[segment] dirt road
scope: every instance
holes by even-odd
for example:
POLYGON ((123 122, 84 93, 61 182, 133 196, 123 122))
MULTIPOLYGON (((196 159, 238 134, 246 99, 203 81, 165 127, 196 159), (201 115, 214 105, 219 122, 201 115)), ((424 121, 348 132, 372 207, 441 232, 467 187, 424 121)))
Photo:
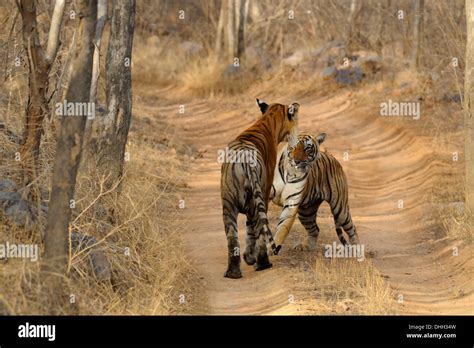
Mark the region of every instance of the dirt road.
MULTIPOLYGON (((315 100, 304 97, 296 100, 302 105, 300 112, 300 129, 314 134, 321 131, 328 132, 326 146, 344 166, 350 185, 350 202, 353 218, 358 228, 361 241, 373 255, 374 263, 397 294, 404 297, 399 313, 426 314, 465 314, 474 312, 474 265, 472 248, 460 242, 441 237, 440 229, 431 217, 433 205, 424 198, 439 177, 453 173, 453 163, 425 138, 416 136, 411 130, 376 115, 353 113, 356 104, 349 93, 341 93, 336 96, 315 100), (349 155, 349 161, 342 161, 344 151, 349 155), (453 246, 458 248, 458 256, 453 255, 453 246)), ((251 100, 245 100, 240 108, 236 105, 220 106, 218 102, 199 102, 187 105, 185 115, 177 114, 175 104, 159 111, 180 128, 180 137, 203 154, 192 162, 188 189, 184 194, 187 208, 183 210, 183 217, 189 221, 189 228, 183 233, 190 256, 202 279, 200 291, 206 300, 196 306, 198 314, 295 314, 312 312, 288 302, 288 298, 296 285, 287 264, 298 260, 290 260, 287 250, 292 247, 291 240, 285 245, 281 256, 272 257, 273 269, 257 272, 242 262, 243 278, 234 281, 223 277, 226 266, 226 242, 221 214, 220 191, 220 165, 217 161, 217 150, 225 148, 226 144, 255 120, 258 111, 251 100)), ((239 236, 243 248, 245 241, 245 224, 243 215, 239 220, 239 236)), ((462 170, 462 164, 458 163, 454 170, 462 170)), ((331 233, 336 241, 335 232, 321 231, 331 233)))

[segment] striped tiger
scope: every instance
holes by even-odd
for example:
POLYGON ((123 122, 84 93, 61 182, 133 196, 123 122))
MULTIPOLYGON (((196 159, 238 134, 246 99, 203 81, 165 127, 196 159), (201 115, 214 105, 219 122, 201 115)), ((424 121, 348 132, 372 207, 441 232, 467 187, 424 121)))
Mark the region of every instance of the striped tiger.
POLYGON ((279 220, 275 237, 277 247, 281 246, 286 238, 293 224, 297 213, 300 221, 308 233, 307 243, 303 248, 314 251, 320 230, 316 222, 318 209, 323 200, 329 204, 333 215, 338 237, 342 244, 348 244, 343 235, 343 230, 348 234, 350 244, 359 244, 358 236, 350 214, 348 202, 348 187, 347 180, 341 165, 332 155, 320 151, 320 145, 325 141, 326 133, 321 133, 316 138, 307 134, 301 134, 295 147, 285 143, 280 144, 278 154, 278 165, 275 170, 274 178, 270 198, 276 204, 283 207, 279 220))
POLYGON ((248 265, 254 265, 257 271, 272 267, 268 257, 266 241, 270 242, 274 255, 278 252, 268 225, 267 210, 277 156, 278 143, 286 140, 294 145, 298 133, 297 124, 299 104, 295 103, 288 106, 276 103, 269 105, 257 98, 257 103, 263 115, 250 127, 241 133, 227 148, 234 156, 222 161, 221 174, 221 194, 223 209, 223 218, 228 246, 228 269, 223 276, 231 278, 240 278, 242 275, 240 267, 240 247, 237 228, 237 217, 239 213, 245 214, 247 218, 246 225, 247 234, 245 251, 243 256, 245 261, 248 265), (253 154, 253 156, 239 156, 239 154, 253 154))

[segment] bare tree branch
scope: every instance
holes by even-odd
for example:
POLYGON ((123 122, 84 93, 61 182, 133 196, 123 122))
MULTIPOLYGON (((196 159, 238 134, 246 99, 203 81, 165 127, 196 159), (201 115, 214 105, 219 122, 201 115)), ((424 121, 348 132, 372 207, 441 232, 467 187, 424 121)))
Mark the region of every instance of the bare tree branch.
POLYGON ((106 23, 107 17, 107 0, 99 0, 97 4, 97 22, 95 32, 95 36, 94 43, 95 47, 94 51, 93 64, 92 77, 90 95, 90 102, 95 102, 97 93, 97 85, 100 73, 100 49, 103 30, 106 23))
POLYGON ((65 0, 56 0, 51 21, 51 25, 48 38, 46 51, 45 55, 45 59, 48 64, 52 64, 56 56, 58 50, 59 44, 60 28, 61 30, 62 18, 63 14, 65 5, 65 0))

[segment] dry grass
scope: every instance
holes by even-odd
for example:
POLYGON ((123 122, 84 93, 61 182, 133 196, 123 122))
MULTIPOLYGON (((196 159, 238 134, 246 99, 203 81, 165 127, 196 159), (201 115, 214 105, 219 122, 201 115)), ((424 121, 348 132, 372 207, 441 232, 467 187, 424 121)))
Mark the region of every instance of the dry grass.
MULTIPOLYGON (((180 232, 186 222, 179 218, 177 187, 182 184, 180 173, 184 164, 172 145, 159 150, 137 139, 138 135, 132 134, 127 151, 131 152, 131 161, 127 162, 120 195, 115 191, 100 194, 100 184, 104 178, 97 178, 90 172, 80 172, 76 189, 76 207, 73 212, 71 229, 96 238, 99 248, 105 252, 112 269, 112 280, 104 282, 97 280, 91 270, 89 252, 76 252, 70 256, 64 294, 75 300, 58 311, 64 314, 179 314, 192 312, 193 295, 190 283, 193 272, 185 256, 180 232)), ((44 314, 49 312, 41 292, 40 263, 27 260, 10 259, 0 261, 0 312, 14 314, 44 314)), ((29 233, 0 220, 0 242, 36 244, 43 248, 41 237, 45 222, 43 216, 35 230, 29 233)), ((19 181, 19 164, 13 160, 17 145, 10 142, 0 133, 1 151, 0 177, 19 181)), ((54 140, 46 138, 43 144, 43 163, 52 163, 52 151, 46 150, 53 147, 54 140)), ((43 165, 41 184, 49 182, 51 173, 47 166, 43 165)))
POLYGON ((311 264, 310 269, 312 276, 308 280, 312 283, 313 295, 322 309, 322 314, 362 314, 366 315, 387 314, 393 314, 395 307, 394 294, 370 260, 365 260, 360 262, 354 259, 326 259, 321 256, 315 258, 311 264))
MULTIPOLYGON (((282 257, 286 258, 285 265, 295 278, 294 291, 299 295, 295 298, 303 299, 300 304, 304 313, 322 315, 389 315, 396 314, 399 310, 395 292, 391 287, 389 281, 379 272, 372 259, 373 252, 364 245, 364 258, 360 261, 355 258, 347 258, 325 257, 324 246, 330 245, 334 242, 340 245, 335 233, 333 218, 327 205, 323 204, 318 214, 318 225, 321 231, 318 241, 318 246, 316 250, 303 252, 293 249, 290 245, 282 257)), ((307 232, 298 220, 296 221, 286 243, 295 245, 306 242, 307 232)), ((280 212, 278 208, 273 205, 269 216, 274 216, 280 212)))
POLYGON ((464 241, 470 244, 474 243, 474 228, 472 227, 474 223, 474 214, 464 210, 462 204, 451 204, 446 208, 440 211, 440 219, 444 231, 447 236, 454 239, 459 239, 464 241))
MULTIPOLYGON (((187 97, 199 97, 204 98, 239 94, 255 82, 255 71, 248 68, 235 68, 230 64, 226 64, 216 56, 210 55, 202 48, 196 53, 182 47, 183 43, 175 38, 151 36, 145 41, 134 45, 134 73, 133 78, 134 86, 139 88, 143 86, 163 87, 170 86, 179 87, 179 95, 187 97), (159 68, 149 62, 159 61, 159 68)), ((194 42, 189 45, 197 44, 194 42)))
POLYGON ((187 66, 187 68, 183 73, 180 80, 180 85, 185 94, 198 97, 209 97, 235 95, 242 93, 246 89, 255 82, 251 71, 241 67, 237 68, 232 65, 225 66, 214 57, 210 57, 191 61, 187 66))
MULTIPOLYGON (((88 253, 77 252, 70 257, 67 293, 75 296, 75 303, 71 303, 71 308, 63 308, 64 314, 161 314, 186 313, 191 311, 192 295, 188 281, 192 270, 185 257, 179 233, 183 223, 177 217, 177 201, 174 190, 175 185, 169 182, 170 176, 159 179, 152 174, 146 175, 140 165, 140 160, 136 160, 138 166, 130 166, 124 178, 122 192, 118 200, 116 192, 101 197, 99 201, 90 205, 97 197, 97 189, 86 179, 82 177, 78 190, 78 203, 77 212, 73 217, 73 229, 95 237, 110 262, 113 274, 111 283, 96 280, 91 270, 88 253), (111 208, 118 221, 111 225, 108 215, 111 208), (179 303, 179 297, 183 294, 186 300, 184 304, 179 303)), ((45 314, 48 309, 43 307, 38 279, 39 263, 12 259, 1 263, 0 282, 2 301, 10 314, 45 314)), ((38 236, 26 236, 24 231, 8 229, 3 223, 0 229, 0 240, 12 243, 40 243, 38 236)), ((178 160, 168 154, 160 163, 170 170, 164 175, 176 175, 178 160)), ((148 152, 146 158, 152 160, 157 159, 148 152)))
MULTIPOLYGON (((120 196, 115 192, 99 196, 101 178, 87 173, 80 173, 77 189, 77 206, 73 213, 73 228, 98 239, 112 266, 114 280, 110 283, 99 282, 91 272, 87 253, 71 254, 66 292, 75 295, 75 303, 63 309, 64 314, 167 314, 192 312, 191 269, 186 259, 179 232, 185 224, 179 219, 177 187, 181 185, 182 160, 174 150, 171 142, 165 146, 156 140, 170 129, 166 129, 150 143, 141 139, 144 131, 131 132, 129 150, 133 160, 128 164, 120 196), (186 300, 184 305, 178 301, 181 294, 186 300)), ((200 31, 190 24, 185 27, 178 21, 166 36, 153 28, 136 37, 133 52, 133 81, 135 97, 143 98, 161 87, 177 87, 168 101, 177 98, 238 96, 253 86, 254 90, 305 96, 325 96, 336 92, 341 87, 330 81, 323 81, 314 71, 278 66, 278 62, 309 43, 316 46, 342 34, 339 23, 346 19, 348 7, 333 1, 328 1, 329 6, 319 6, 326 13, 316 21, 301 16, 309 9, 319 13, 313 4, 305 1, 297 6, 298 21, 289 21, 284 18, 249 23, 248 46, 269 54, 273 67, 264 71, 256 62, 249 62, 250 67, 232 71, 228 63, 217 60, 209 48, 214 38, 212 24, 200 31), (203 47, 195 52, 182 48, 184 39, 203 47), (325 31, 318 30, 320 18, 325 31)), ((394 301, 392 292, 370 260, 359 262, 349 259, 327 259, 317 257, 311 260, 308 281, 322 307, 321 314, 393 314, 394 301)), ((438 74, 436 96, 459 92, 463 77, 464 23, 459 27, 457 13, 463 2, 459 0, 452 8, 446 4, 427 4, 427 10, 433 20, 425 30, 422 71, 438 74), (454 71, 450 64, 451 57, 459 57, 460 69, 454 71)), ((429 82, 421 82, 409 72, 404 72, 404 61, 398 56, 395 43, 410 44, 407 32, 410 23, 395 19, 391 8, 386 16, 366 11, 362 31, 369 40, 360 48, 371 49, 378 33, 373 27, 374 19, 388 22, 384 39, 387 53, 382 53, 386 70, 379 85, 381 90, 391 84, 398 96, 404 98, 428 97, 435 92, 424 89, 429 82), (408 81, 408 87, 403 90, 400 86, 408 81), (395 38, 391 33, 402 33, 395 38)), ((39 262, 12 259, 0 262, 0 312, 19 314, 41 314, 47 312, 40 291, 39 262)), ((12 70, 12 78, 0 87, 0 113, 7 116, 8 128, 21 135, 23 107, 27 97, 25 84, 26 68, 13 69, 11 63, 22 47, 19 20, 8 48, 1 52, 5 65, 12 70)), ((473 233, 470 227, 473 217, 459 210, 457 206, 444 204, 437 213, 438 225, 444 227, 447 235, 473 242, 473 233)), ((14 158, 19 147, 0 133, 0 177, 18 180, 20 167, 14 158)), ((29 234, 0 220, 0 242, 42 244, 43 216, 40 225, 29 234)), ((39 187, 49 188, 55 141, 51 125, 45 121, 45 135, 43 139, 39 187)), ((153 27, 157 22, 166 24, 169 19, 155 22, 157 10, 175 16, 176 11, 162 8, 154 2, 146 2, 139 7, 138 28, 153 27)), ((440 135, 433 138, 437 146, 445 146, 448 153, 455 149, 452 139, 440 140, 446 127, 438 125, 448 106, 438 105, 438 116, 421 125, 427 129, 425 135, 433 135, 433 125, 437 124, 440 135)), ((436 195, 445 202, 457 202, 462 191, 448 176, 437 183, 436 195)), ((271 17, 282 9, 264 1, 262 12, 271 17)), ((2 6, 1 23, 7 26, 9 11, 14 8, 14 2, 2 6)), ((406 0, 397 5, 410 14, 411 2, 406 0)), ((373 95, 363 90, 367 103, 375 106, 373 95)), ((216 7, 209 14, 210 18, 219 12, 216 7)), ((98 95, 103 95, 103 80, 98 95)), ((155 105, 156 100, 150 100, 147 105, 155 105)), ((6 33, 0 38, 6 42, 6 33)), ((103 41, 107 43, 107 30, 103 41)))
MULTIPOLYGON (((128 149, 132 159, 127 163, 120 194, 115 191, 100 195, 100 183, 104 180, 84 168, 80 170, 76 187, 76 205, 72 214, 72 229, 96 238, 99 248, 104 251, 111 266, 113 280, 102 282, 96 279, 91 269, 89 251, 70 254, 64 292, 75 300, 57 311, 64 314, 173 314, 192 312, 193 294, 190 290, 193 271, 186 258, 180 234, 185 221, 178 217, 178 187, 183 184, 179 175, 183 169, 183 157, 177 153, 178 142, 170 143, 157 147, 152 143, 142 140, 143 131, 151 127, 130 131, 128 149), (184 295, 185 302, 180 304, 180 295, 184 295)), ((0 216, 0 243, 38 244, 41 252, 39 262, 33 262, 23 259, 0 260, 0 313, 21 314, 48 314, 47 301, 41 291, 40 272, 45 216, 41 216, 39 222, 32 231, 27 231, 10 224, 0 216)), ((1 46, 2 72, 5 64, 6 81, 0 87, 0 122, 6 122, 7 129, 21 138, 24 121, 24 106, 27 99, 27 66, 14 67, 13 63, 21 48, 21 18, 18 18, 12 38, 7 38, 7 29, 0 37, 3 42, 10 41, 8 46, 1 46)), ((178 69, 176 53, 165 49, 160 41, 160 45, 135 46, 134 51, 134 92, 139 95, 140 79, 145 84, 157 86, 171 84, 178 76, 171 71, 178 69), (162 69, 155 69, 150 62, 157 61, 159 55, 162 69), (168 66, 163 56, 168 53, 168 66)), ((54 124, 45 119, 37 184, 42 190, 44 200, 48 200, 56 143, 54 125, 60 126, 56 119, 54 124)), ((21 163, 14 159, 20 145, 10 140, 6 132, 0 131, 0 179, 9 179, 21 183, 21 163)), ((14 3, 10 2, 1 5, 0 23, 10 26, 9 13, 16 10, 14 3)), ((58 56, 58 65, 63 66, 70 40, 66 38, 58 56)), ((157 139, 171 132, 169 127, 152 134, 157 139)), ((103 99, 104 83, 102 78, 99 89, 99 100, 103 99)), ((134 122, 138 122, 139 106, 134 104, 134 122)), ((54 87, 58 75, 54 69, 51 87, 54 87)), ((72 31, 70 22, 63 30, 72 31)), ((108 33, 103 36, 106 43, 108 33)))
MULTIPOLYGON (((78 230, 94 235, 98 241, 104 240, 104 250, 111 261, 113 272, 113 280, 109 287, 97 286, 82 255, 78 254, 72 257, 71 268, 76 274, 79 281, 72 290, 81 294, 87 289, 88 296, 82 296, 81 314, 160 314, 183 313, 191 311, 192 295, 188 281, 192 270, 186 259, 179 233, 183 227, 184 222, 179 219, 178 204, 179 199, 176 195, 176 187, 179 183, 180 161, 173 151, 159 152, 153 151, 137 143, 127 149, 136 156, 128 166, 120 196, 115 193, 104 196, 87 211, 74 221, 74 227, 78 230), (117 219, 114 224, 109 224, 112 217, 108 214, 111 206, 117 219), (178 301, 181 294, 187 301, 183 305, 178 301), (84 290, 81 285, 82 281, 88 285, 84 290), (161 169, 152 171, 151 166, 161 169)), ((90 185, 86 178, 82 178, 78 191, 85 191, 80 206, 86 207, 97 198, 97 189, 90 185)))
POLYGON ((153 36, 144 41, 136 41, 133 48, 133 80, 134 86, 147 85, 152 85, 157 87, 161 87, 169 85, 176 85, 179 77, 186 65, 186 55, 184 51, 178 49, 179 43, 171 38, 167 37, 160 38, 153 36), (181 61, 183 64, 176 64, 181 61), (157 64, 152 64, 153 61, 157 64))

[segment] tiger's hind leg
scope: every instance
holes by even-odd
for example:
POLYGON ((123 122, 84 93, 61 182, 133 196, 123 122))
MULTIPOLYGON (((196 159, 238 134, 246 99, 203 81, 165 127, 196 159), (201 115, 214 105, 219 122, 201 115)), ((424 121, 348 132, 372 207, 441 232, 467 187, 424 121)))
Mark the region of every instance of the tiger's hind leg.
POLYGON ((240 245, 238 240, 237 219, 238 211, 234 208, 227 207, 224 205, 223 213, 223 217, 228 246, 228 266, 227 270, 224 275, 225 277, 237 279, 242 277, 240 266, 241 261, 240 256, 240 245))
POLYGON ((255 222, 252 221, 250 216, 248 215, 247 214, 246 230, 247 228, 246 247, 243 257, 246 264, 250 265, 254 265, 257 261, 256 256, 256 242, 258 237, 255 228, 255 222))
POLYGON ((244 259, 248 265, 254 263, 255 271, 259 271, 272 267, 267 251, 267 239, 272 246, 276 248, 271 231, 268 226, 267 207, 264 202, 258 179, 255 182, 255 190, 252 192, 253 198, 248 204, 247 221, 251 221, 250 225, 251 229, 247 228, 248 235, 247 238, 247 246, 244 259), (256 260, 254 262, 252 256, 256 254, 256 260))
POLYGON ((317 219, 317 212, 322 202, 323 201, 319 200, 312 204, 304 207, 300 207, 298 211, 298 216, 301 223, 305 228, 308 234, 307 239, 305 244, 299 244, 295 246, 295 250, 307 250, 312 251, 316 249, 317 245, 317 241, 320 231, 316 221, 317 219))
POLYGON ((266 213, 261 210, 266 208, 261 204, 257 204, 260 202, 254 201, 255 205, 254 208, 250 214, 253 215, 250 220, 256 222, 253 228, 253 234, 252 238, 256 238, 252 241, 257 244, 254 252, 256 256, 255 269, 257 271, 263 270, 272 267, 272 264, 269 259, 267 251, 267 237, 268 221, 266 217, 266 213))
POLYGON ((336 232, 342 244, 346 245, 347 242, 342 233, 342 230, 344 230, 348 236, 350 244, 359 244, 359 240, 355 225, 353 223, 351 215, 349 209, 347 205, 343 207, 338 209, 335 206, 334 210, 331 206, 331 210, 333 214, 336 228, 336 232))
POLYGON ((255 266, 255 271, 260 271, 272 267, 272 264, 269 259, 267 251, 266 238, 266 233, 262 230, 260 230, 257 247, 257 258, 255 266))

